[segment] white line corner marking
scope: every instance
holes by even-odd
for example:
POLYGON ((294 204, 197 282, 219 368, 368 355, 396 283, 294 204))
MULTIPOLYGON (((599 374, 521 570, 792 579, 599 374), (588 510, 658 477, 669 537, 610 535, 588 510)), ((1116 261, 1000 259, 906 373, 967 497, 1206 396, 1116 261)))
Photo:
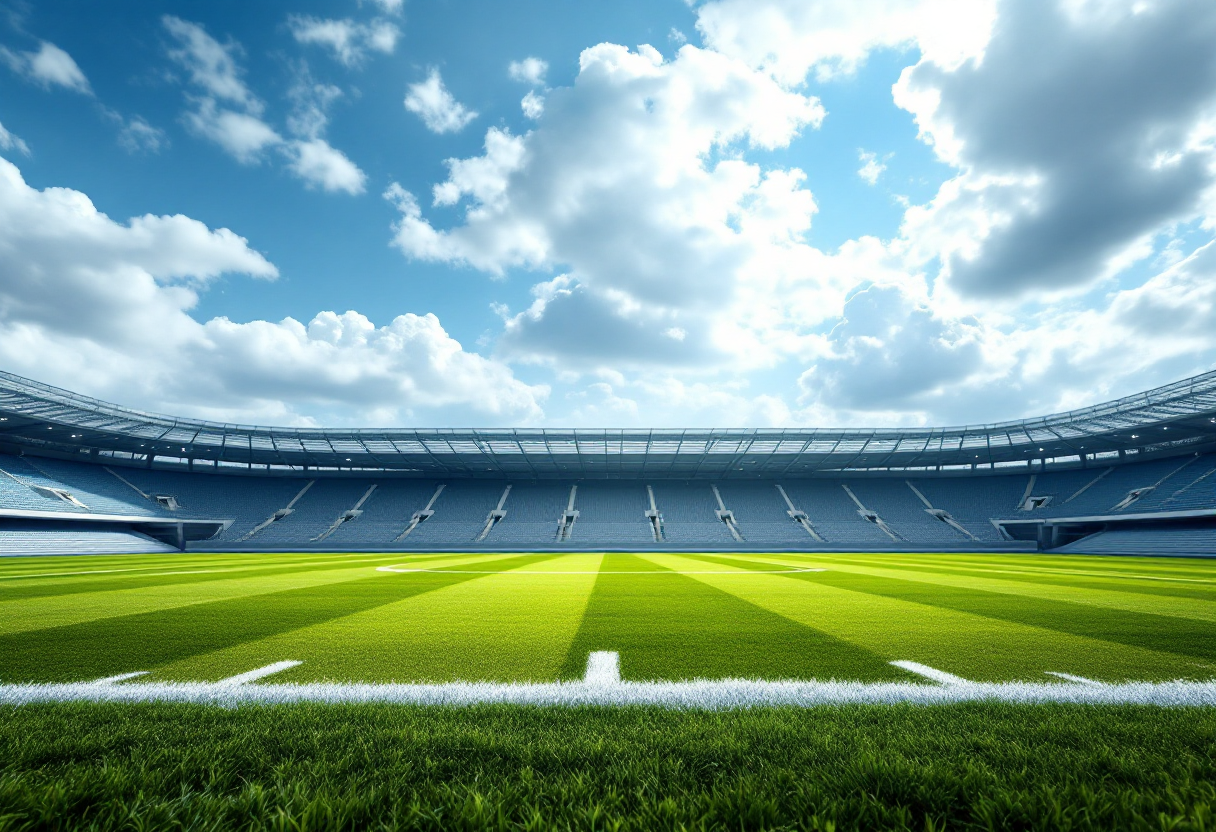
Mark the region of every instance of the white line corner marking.
POLYGON ((898 667, 943 685, 960 685, 967 684, 968 680, 954 675, 913 661, 898 660, 889 662, 893 666, 898 667))
POLYGON ((1069 682, 1076 684, 1100 686, 1105 683, 1083 677, 1061 672, 1051 671, 1045 671, 1046 675, 1051 675, 1069 682))
POLYGON ((300 665, 303 662, 292 660, 284 660, 221 680, 215 684, 221 687, 235 687, 251 683, 263 678, 300 665))

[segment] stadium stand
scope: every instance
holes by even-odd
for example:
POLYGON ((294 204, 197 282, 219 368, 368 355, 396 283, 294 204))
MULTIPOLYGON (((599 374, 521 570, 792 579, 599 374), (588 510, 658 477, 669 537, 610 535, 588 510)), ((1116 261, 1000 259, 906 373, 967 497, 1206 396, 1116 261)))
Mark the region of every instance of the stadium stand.
POLYGON ((105 554, 172 553, 178 549, 135 532, 112 530, 83 526, 75 529, 44 528, 0 529, 0 552, 12 555, 105 554))
POLYGON ((0 553, 166 551, 171 543, 197 550, 543 550, 547 549, 790 550, 916 550, 1053 548, 1061 552, 1216 554, 1216 372, 1119 401, 1040 420, 965 428, 898 431, 457 431, 341 432, 228 426, 140 414, 0 372, 0 553))
POLYGON ((1216 528, 1201 529, 1178 529, 1166 531, 1159 529, 1119 529, 1100 532, 1073 543, 1060 547, 1054 551, 1062 553, 1188 555, 1216 553, 1216 528))

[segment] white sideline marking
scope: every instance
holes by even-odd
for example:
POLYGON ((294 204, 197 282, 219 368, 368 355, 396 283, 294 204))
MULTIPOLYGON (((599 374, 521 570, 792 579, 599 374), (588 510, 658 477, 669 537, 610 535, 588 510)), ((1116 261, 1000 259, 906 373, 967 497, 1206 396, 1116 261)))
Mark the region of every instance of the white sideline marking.
POLYGON ((915 662, 902 660, 889 662, 892 665, 919 675, 943 685, 957 685, 970 684, 967 680, 949 673, 915 662))
POLYGON ((247 684, 302 664, 300 661, 287 660, 278 662, 221 680, 215 684, 222 687, 235 687, 247 684))
POLYGON ((1046 674, 1077 684, 1096 686, 1102 685, 1105 683, 1083 677, 1061 672, 1049 671, 1045 671, 1046 674))
POLYGON ((611 651, 597 651, 589 653, 584 679, 584 684, 591 685, 616 685, 621 682, 619 666, 619 653, 611 651))
POLYGON ((760 574, 758 575, 821 572, 828 571, 824 568, 798 568, 775 570, 747 570, 733 571, 717 570, 695 571, 655 570, 579 570, 569 571, 547 570, 485 570, 406 568, 399 568, 392 566, 378 567, 376 571, 406 574, 411 573, 478 574, 509 575, 571 575, 598 574, 679 575, 719 575, 726 576, 760 574))
POLYGON ((588 684, 584 681, 543 683, 350 684, 332 683, 241 684, 160 682, 101 685, 90 683, 48 684, 0 684, 0 704, 18 705, 39 702, 91 701, 98 702, 191 702, 231 707, 244 704, 329 703, 386 703, 429 706, 467 706, 479 704, 508 704, 534 706, 608 706, 647 705, 675 709, 715 710, 781 706, 808 707, 823 705, 908 703, 930 705, 985 701, 1027 704, 1064 703, 1101 705, 1124 704, 1170 707, 1216 707, 1216 681, 1133 682, 1101 685, 1014 682, 1006 683, 963 682, 949 685, 900 682, 868 683, 837 681, 775 681, 727 679, 672 682, 620 682, 616 684, 588 684))
POLYGON ((135 671, 102 678, 95 680, 89 684, 100 686, 116 684, 123 681, 141 676, 147 675, 149 671, 135 671))

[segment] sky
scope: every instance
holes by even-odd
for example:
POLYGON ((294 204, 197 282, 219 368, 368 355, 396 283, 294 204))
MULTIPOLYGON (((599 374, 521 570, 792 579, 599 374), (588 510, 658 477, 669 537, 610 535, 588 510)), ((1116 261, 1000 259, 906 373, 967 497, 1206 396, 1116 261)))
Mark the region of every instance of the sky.
POLYGON ((1216 2, 1198 0, 303 0, 299 2, 0 0, 0 369, 142 410, 248 424, 383 427, 833 427, 955 425, 1045 415, 1123 396, 1216 368, 1216 2))

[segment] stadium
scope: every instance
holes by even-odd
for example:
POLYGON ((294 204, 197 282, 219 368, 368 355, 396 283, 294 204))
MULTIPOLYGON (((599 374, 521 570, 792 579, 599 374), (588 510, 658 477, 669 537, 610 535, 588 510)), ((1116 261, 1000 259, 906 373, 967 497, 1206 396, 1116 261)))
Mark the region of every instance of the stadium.
POLYGON ((712 832, 1216 831, 1216 4, 1211 0, 299 0, 290 4, 228 0, 0 0, 0 830, 712 832))
POLYGON ((4 501, 0 550, 7 553, 205 551, 648 551, 1046 551, 1125 554, 1216 554, 1216 376, 1214 372, 1083 410, 1008 423, 908 430, 357 430, 283 429, 217 424, 136 412, 7 374, 0 376, 0 485, 4 501))
MULTIPOLYGON (((508 828, 524 821, 594 828, 599 811, 647 829, 662 812, 712 825, 786 823, 792 812, 836 822, 907 826, 909 817, 973 818, 987 793, 1027 805, 1000 817, 1042 819, 1061 794, 1085 807, 1094 761, 1114 753, 1140 760, 1117 791, 1124 803, 1089 806, 1098 823, 1123 823, 1162 800, 1146 779, 1168 770, 1184 799, 1202 806, 1205 779, 1176 769, 1210 739, 1216 643, 1208 556, 1216 552, 1216 372, 1102 405, 1037 419, 957 428, 898 430, 299 430, 225 425, 138 412, 7 374, 0 392, 0 552, 0 707, 9 708, 4 742, 23 767, 77 779, 70 813, 113 826, 129 815, 269 824, 277 812, 326 828, 369 823, 403 806, 379 792, 388 777, 411 785, 410 827, 508 828), (962 805, 925 793, 927 778, 953 783, 968 778, 962 805), (190 767, 231 759, 208 787, 191 786, 190 767), (748 772, 753 766, 775 778, 808 777, 809 791, 788 792, 748 772), (352 768, 346 735, 386 746, 352 768), (1053 758, 1013 777, 1025 741, 1053 758), (268 802, 255 804, 250 777, 281 784, 268 802), (111 749, 92 761, 75 757, 95 742, 111 749), (678 772, 713 761, 719 776, 678 772), (651 781, 657 791, 616 796, 651 781), (658 747, 678 770, 653 761, 658 747)), ((4 798, 19 816, 51 798, 36 781, 18 779, 4 798)))

